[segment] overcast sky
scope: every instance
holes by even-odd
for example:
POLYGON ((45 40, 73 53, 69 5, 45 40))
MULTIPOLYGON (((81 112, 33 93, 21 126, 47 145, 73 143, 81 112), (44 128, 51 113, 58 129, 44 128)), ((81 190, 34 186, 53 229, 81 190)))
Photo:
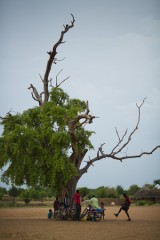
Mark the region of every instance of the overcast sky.
MULTIPOLYGON (((105 143, 104 152, 109 153, 118 140, 115 130, 117 128, 121 137, 127 128, 131 132, 136 124, 138 114, 136 104, 140 104, 145 97, 147 97, 142 109, 140 127, 134 136, 132 141, 124 152, 128 154, 138 154, 144 151, 149 151, 157 145, 160 145, 160 0, 154 0, 76 0, 27 0, 0 0, 0 30, 1 34, 0 43, 0 116, 4 116, 11 109, 16 112, 21 112, 38 104, 32 99, 30 91, 27 89, 31 83, 41 92, 42 86, 39 74, 43 76, 48 58, 47 51, 51 50, 54 43, 58 40, 64 24, 71 23, 71 12, 75 18, 75 27, 68 32, 65 36, 66 43, 60 46, 58 50, 58 58, 64 60, 55 65, 50 76, 54 79, 58 72, 63 69, 59 77, 59 81, 69 76, 69 80, 61 86, 70 96, 89 101, 90 110, 93 115, 99 116, 89 128, 97 133, 91 138, 96 150, 87 153, 85 160, 94 157, 100 144, 105 143)), ((78 185, 80 187, 84 186, 94 188, 101 186, 114 186, 121 185, 126 189, 133 184, 142 186, 146 183, 152 183, 156 179, 160 179, 160 149, 155 154, 136 159, 132 159, 121 162, 110 159, 104 159, 98 162, 83 176, 78 185)), ((0 132, 2 133, 2 126, 0 132)))

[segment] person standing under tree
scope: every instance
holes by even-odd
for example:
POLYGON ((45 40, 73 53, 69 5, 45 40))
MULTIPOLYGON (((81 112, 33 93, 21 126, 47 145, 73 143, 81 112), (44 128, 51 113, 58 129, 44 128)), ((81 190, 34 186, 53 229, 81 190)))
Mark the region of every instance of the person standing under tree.
POLYGON ((77 190, 73 197, 74 202, 76 209, 76 220, 80 220, 81 208, 80 199, 80 195, 79 190, 77 190))
POLYGON ((66 193, 64 197, 64 202, 63 200, 64 208, 68 208, 70 206, 68 194, 66 193))
POLYGON ((59 209, 60 203, 58 199, 58 197, 56 197, 56 198, 53 205, 54 209, 54 211, 57 211, 59 209))
POLYGON ((124 196, 125 200, 118 212, 119 213, 114 213, 114 214, 117 218, 118 216, 122 210, 124 210, 128 218, 127 222, 128 221, 131 221, 131 219, 128 213, 129 208, 131 204, 131 200, 126 193, 123 193, 123 198, 124 196))

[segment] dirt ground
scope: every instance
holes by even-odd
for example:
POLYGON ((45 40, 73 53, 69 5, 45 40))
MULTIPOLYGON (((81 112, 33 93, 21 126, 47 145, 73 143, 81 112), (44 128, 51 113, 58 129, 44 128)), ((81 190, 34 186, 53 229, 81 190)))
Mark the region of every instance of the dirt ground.
POLYGON ((77 221, 62 221, 48 220, 47 217, 48 208, 0 208, 0 240, 59 240, 127 240, 160 240, 160 206, 147 206, 139 207, 131 206, 129 211, 132 221, 128 222, 124 212, 120 214, 118 218, 115 217, 114 214, 120 208, 115 206, 113 207, 106 207, 105 219, 99 222, 77 221))

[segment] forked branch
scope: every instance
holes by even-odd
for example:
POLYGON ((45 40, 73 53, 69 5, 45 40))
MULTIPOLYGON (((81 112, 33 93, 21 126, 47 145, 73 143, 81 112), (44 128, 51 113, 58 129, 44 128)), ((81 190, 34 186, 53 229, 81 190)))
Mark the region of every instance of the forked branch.
MULTIPOLYGON (((74 27, 74 24, 75 20, 73 14, 71 14, 72 20, 70 23, 71 24, 62 25, 64 26, 64 30, 62 31, 58 40, 54 45, 52 49, 52 50, 47 52, 49 56, 49 58, 47 62, 45 73, 43 79, 40 75, 40 77, 43 83, 43 92, 39 94, 36 88, 31 84, 29 88, 27 89, 32 89, 32 96, 35 101, 38 101, 39 105, 39 106, 43 106, 45 102, 47 102, 49 99, 49 82, 50 84, 49 76, 52 66, 53 62, 55 64, 58 62, 56 61, 61 61, 65 59, 58 60, 56 57, 57 53, 57 49, 59 46, 59 45, 64 43, 63 38, 64 40, 64 36, 69 30, 70 29, 74 27), (44 93, 44 98, 42 101, 42 96, 44 93)), ((61 83, 57 85, 57 88, 61 84, 69 78, 65 78, 61 83)))
POLYGON ((104 153, 103 149, 104 143, 98 148, 97 155, 95 158, 89 160, 85 166, 81 169, 79 170, 79 174, 80 178, 84 173, 86 173, 90 166, 94 164, 93 163, 99 160, 106 158, 110 158, 121 161, 126 159, 139 158, 143 156, 144 155, 150 155, 158 149, 160 149, 160 145, 159 145, 155 147, 151 150, 149 151, 145 151, 138 154, 129 155, 122 153, 122 150, 126 147, 127 147, 131 140, 134 134, 138 129, 140 121, 141 111, 141 109, 145 101, 145 99, 144 98, 142 102, 140 105, 136 104, 136 105, 138 109, 138 117, 136 125, 132 132, 129 135, 125 143, 124 140, 127 134, 127 129, 125 132, 121 138, 116 128, 116 133, 118 137, 118 142, 115 147, 114 147, 110 153, 104 153), (122 145, 122 146, 119 145, 123 144, 122 145))

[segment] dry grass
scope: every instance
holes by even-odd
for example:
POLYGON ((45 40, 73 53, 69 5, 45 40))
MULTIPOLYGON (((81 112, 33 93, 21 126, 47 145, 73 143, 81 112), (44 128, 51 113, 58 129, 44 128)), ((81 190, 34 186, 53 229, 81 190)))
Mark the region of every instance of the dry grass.
POLYGON ((132 221, 127 223, 125 214, 123 212, 117 219, 113 214, 120 208, 116 207, 107 207, 105 219, 98 223, 94 222, 89 222, 83 221, 79 222, 73 221, 56 221, 47 219, 47 208, 4 208, 0 209, 0 240, 43 240, 70 240, 74 239, 79 240, 131 240, 156 240, 160 239, 160 206, 149 206, 137 207, 131 206, 130 213, 132 221))

